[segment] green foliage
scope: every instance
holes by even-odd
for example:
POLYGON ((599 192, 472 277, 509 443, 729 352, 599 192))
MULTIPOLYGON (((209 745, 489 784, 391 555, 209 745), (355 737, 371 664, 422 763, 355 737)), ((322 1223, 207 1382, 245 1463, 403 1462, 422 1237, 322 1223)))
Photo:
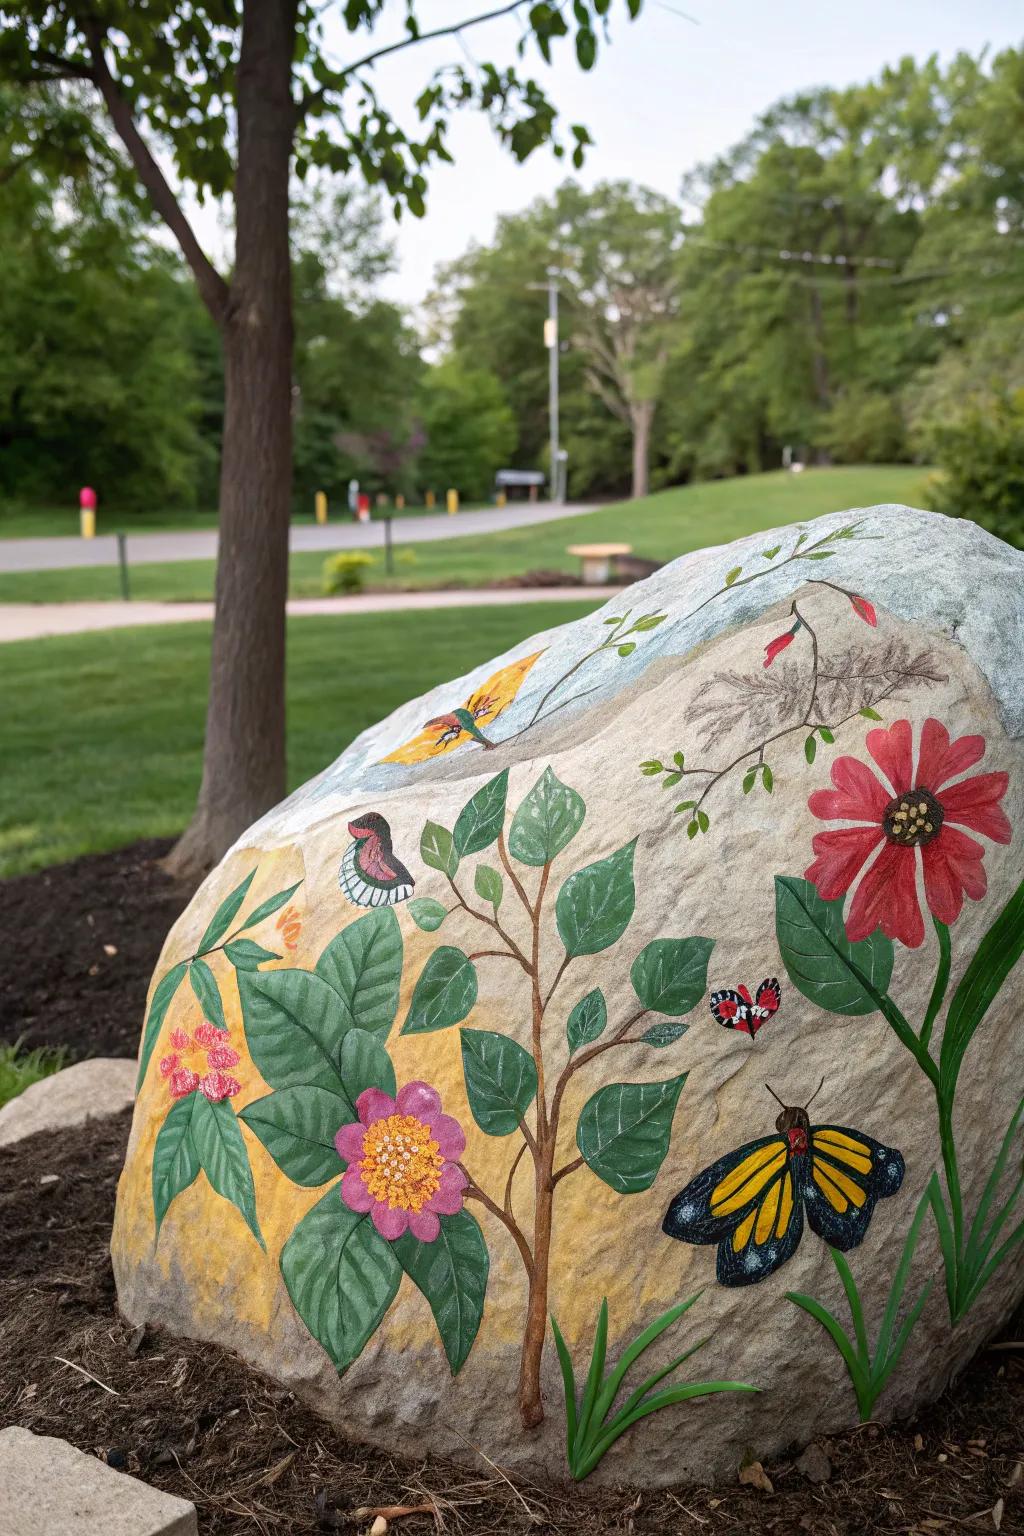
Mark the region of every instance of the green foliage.
POLYGON ((441 1216, 439 1237, 431 1243, 420 1242, 409 1232, 393 1244, 393 1252, 404 1270, 429 1303, 453 1376, 461 1369, 471 1349, 481 1322, 489 1270, 489 1255, 480 1227, 472 1215, 464 1210, 453 1216, 441 1216))
POLYGON ((354 550, 338 552, 327 557, 323 565, 323 589, 326 595, 358 593, 363 590, 366 573, 376 562, 374 557, 364 551, 354 550))
POLYGON ((442 946, 432 952, 415 985, 409 1010, 401 1031, 402 1035, 429 1032, 450 1027, 466 1017, 476 1002, 478 987, 476 968, 462 950, 452 946, 442 946))
POLYGON ((636 843, 635 839, 609 856, 571 873, 560 888, 556 900, 556 916, 558 931, 569 958, 598 953, 614 944, 621 937, 632 918, 635 907, 633 864, 636 843))
POLYGON ((832 1312, 811 1297, 801 1293, 787 1292, 787 1298, 812 1316, 831 1337, 844 1362, 854 1388, 861 1422, 868 1422, 872 1417, 875 1404, 896 1367, 927 1300, 932 1284, 930 1278, 917 1299, 906 1312, 898 1332, 896 1330, 915 1252, 936 1180, 934 1173, 920 1200, 905 1241, 900 1262, 893 1279, 874 1351, 869 1346, 863 1303, 848 1261, 842 1253, 830 1246, 829 1253, 842 1282, 854 1328, 852 1340, 832 1312))
POLYGON ((631 1194, 650 1188, 668 1152, 676 1106, 687 1077, 685 1073, 662 1082, 610 1084, 598 1090, 586 1103, 580 1113, 576 1134, 579 1151, 592 1171, 618 1193, 631 1194))
POLYGON ((292 1231, 281 1253, 281 1273, 296 1311, 341 1372, 357 1358, 396 1296, 403 1271, 391 1245, 376 1232, 369 1217, 350 1210, 341 1200, 337 1186, 332 1186, 292 1231))
POLYGON ((24 1050, 18 1041, 11 1045, 0 1045, 0 1108, 34 1083, 60 1070, 66 1063, 66 1053, 61 1049, 38 1048, 31 1050, 24 1050))
POLYGON ((842 899, 826 903, 808 880, 776 876, 776 929, 781 954, 791 981, 806 998, 831 1012, 860 1017, 880 1009, 879 994, 886 992, 892 972, 894 956, 893 944, 879 931, 854 945, 846 938, 842 899))
POLYGON ((648 1377, 624 1402, 617 1412, 611 1412, 630 1369, 655 1342, 699 1299, 700 1292, 662 1314, 631 1343, 612 1370, 605 1372, 608 1326, 607 1300, 601 1302, 590 1363, 582 1398, 578 1391, 571 1356, 554 1316, 550 1319, 562 1374, 565 1401, 567 1458, 570 1475, 577 1481, 587 1478, 613 1444, 636 1422, 666 1406, 725 1391, 754 1392, 759 1389, 739 1382, 723 1381, 677 1384, 659 1392, 654 1389, 709 1341, 703 1338, 648 1377))
POLYGON ((490 1136, 507 1136, 516 1130, 537 1094, 538 1080, 536 1066, 528 1052, 513 1039, 496 1032, 463 1028, 460 1032, 465 1082, 471 1112, 480 1129, 490 1136))
POLYGON ((539 868, 554 859, 576 835, 585 817, 585 804, 581 796, 558 779, 549 765, 517 808, 509 832, 509 851, 520 863, 539 868))
POLYGON ((491 494, 497 470, 507 465, 516 446, 516 422, 497 377, 479 368, 466 368, 452 359, 434 368, 424 380, 418 412, 425 438, 418 465, 420 483, 440 493, 455 487, 464 499, 483 500, 491 494))
POLYGON ((986 409, 972 408, 956 420, 935 430, 932 439, 940 473, 929 483, 928 502, 933 510, 971 519, 1009 543, 1024 549, 1024 388, 1009 397, 1000 399, 986 409))

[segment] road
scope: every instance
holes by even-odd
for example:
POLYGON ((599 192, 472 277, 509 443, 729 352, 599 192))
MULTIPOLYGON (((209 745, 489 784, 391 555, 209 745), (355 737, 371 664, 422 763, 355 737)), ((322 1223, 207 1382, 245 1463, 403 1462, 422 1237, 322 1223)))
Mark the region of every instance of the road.
MULTIPOLYGON (((215 605, 211 602, 114 601, 0 605, 0 643, 117 628, 212 620, 215 605)), ((367 594, 347 597, 290 599, 286 608, 290 617, 317 615, 355 615, 368 613, 572 601, 600 603, 623 589, 619 587, 579 586, 574 587, 473 589, 367 594)))
MULTIPOLYGON (((527 503, 456 514, 429 514, 397 517, 393 524, 396 541, 403 544, 504 531, 595 511, 593 504, 558 505, 546 502, 533 504, 527 503)), ((0 572, 23 572, 117 565, 117 540, 111 533, 88 540, 69 536, 0 540, 0 572)), ((128 534, 127 553, 130 565, 213 559, 217 553, 217 534, 213 531, 182 531, 174 532, 128 534)), ((290 534, 290 551, 325 551, 382 547, 385 535, 383 522, 375 521, 365 524, 293 525, 290 534)))

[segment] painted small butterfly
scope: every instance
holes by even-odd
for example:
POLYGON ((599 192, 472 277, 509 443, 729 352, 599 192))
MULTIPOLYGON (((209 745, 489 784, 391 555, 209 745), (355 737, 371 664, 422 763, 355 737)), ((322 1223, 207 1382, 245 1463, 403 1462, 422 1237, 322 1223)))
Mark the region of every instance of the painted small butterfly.
POLYGON ((778 979, 773 977, 761 981, 753 1000, 746 986, 712 992, 710 999, 710 1009, 717 1022, 721 1025, 748 1034, 752 1039, 764 1023, 774 1015, 781 1005, 781 988, 778 979))

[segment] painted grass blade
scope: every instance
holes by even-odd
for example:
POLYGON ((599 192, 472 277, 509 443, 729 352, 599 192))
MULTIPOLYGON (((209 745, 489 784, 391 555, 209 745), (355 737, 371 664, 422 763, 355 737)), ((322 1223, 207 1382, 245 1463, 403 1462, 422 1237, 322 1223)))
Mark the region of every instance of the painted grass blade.
POLYGON ((579 1416, 578 1434, 581 1443, 586 1439, 603 1376, 606 1357, 608 1326, 608 1306, 605 1298, 600 1307, 590 1367, 579 1416))
POLYGON ((593 1419, 602 1424, 613 1404, 616 1396, 629 1369, 660 1335, 690 1308, 703 1292, 697 1292, 688 1299, 665 1312, 643 1331, 623 1353, 615 1368, 610 1374, 595 1402, 593 1419))
POLYGON ((933 1172, 926 1191, 936 1225, 944 1266, 948 1307, 951 1321, 954 1325, 958 1318, 957 1302, 959 1261, 953 1229, 943 1198, 937 1174, 933 1172))
POLYGON ((829 1253, 842 1282, 854 1326, 858 1358, 865 1373, 870 1373, 871 1359, 862 1305, 856 1283, 848 1262, 840 1251, 829 1247, 829 1253))
POLYGON ((917 1301, 905 1320, 887 1358, 883 1357, 880 1347, 875 1361, 885 1360, 881 1370, 873 1372, 871 1379, 872 1397, 870 1411, 883 1390, 898 1362, 926 1303, 934 1280, 929 1279, 917 1301))
POLYGON ((557 1322, 552 1314, 550 1320, 562 1375, 565 1400, 567 1458, 571 1468, 574 1460, 577 1423, 576 1383, 571 1357, 557 1322))
POLYGON ((900 1263, 894 1276, 878 1336, 873 1370, 880 1363, 884 1364, 888 1356, 890 1341, 901 1301, 905 1289, 921 1229, 930 1204, 929 1186, 926 1187, 918 1203, 912 1223, 905 1240, 900 1263))
POLYGON ((802 1293, 786 1292, 787 1298, 807 1312, 828 1332, 840 1353, 850 1375, 859 1403, 863 1393, 868 1389, 868 1379, 854 1346, 840 1323, 825 1307, 812 1298, 802 1293))
MULTIPOLYGON (((991 1172, 988 1179, 976 1214, 969 1233, 966 1245, 968 1260, 980 1244, 989 1212, 996 1196, 1012 1147, 1013 1141, 1024 1114, 1024 1098, 1022 1098, 1008 1126, 991 1172)), ((982 1261, 991 1244, 991 1233, 982 1254, 982 1261)), ((1000 1216, 1005 1220, 1006 1206, 1000 1216)))
POLYGON ((665 1407, 696 1398, 726 1392, 758 1393, 760 1389, 749 1384, 729 1381, 680 1384, 655 1395, 629 1414, 619 1414, 612 1420, 604 1434, 599 1438, 584 1461, 581 1476, 588 1475, 620 1436, 643 1418, 665 1407))

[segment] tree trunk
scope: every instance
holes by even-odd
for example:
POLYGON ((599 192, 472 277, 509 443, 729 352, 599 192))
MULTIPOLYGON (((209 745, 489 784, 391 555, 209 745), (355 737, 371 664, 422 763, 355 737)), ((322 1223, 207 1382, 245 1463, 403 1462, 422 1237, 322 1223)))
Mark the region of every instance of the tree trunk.
POLYGON ((650 437, 654 411, 654 401, 641 401, 631 407, 633 443, 632 470, 632 498, 639 498, 647 495, 649 488, 649 463, 650 437))
POLYGON ((225 375, 225 409, 221 471, 216 599, 202 780, 194 818, 167 861, 176 872, 197 875, 211 867, 254 820, 285 795, 285 612, 291 484, 291 378, 293 337, 289 240, 289 179, 295 115, 290 89, 297 0, 245 0, 237 86, 238 160, 235 191, 236 261, 222 334, 225 375))

